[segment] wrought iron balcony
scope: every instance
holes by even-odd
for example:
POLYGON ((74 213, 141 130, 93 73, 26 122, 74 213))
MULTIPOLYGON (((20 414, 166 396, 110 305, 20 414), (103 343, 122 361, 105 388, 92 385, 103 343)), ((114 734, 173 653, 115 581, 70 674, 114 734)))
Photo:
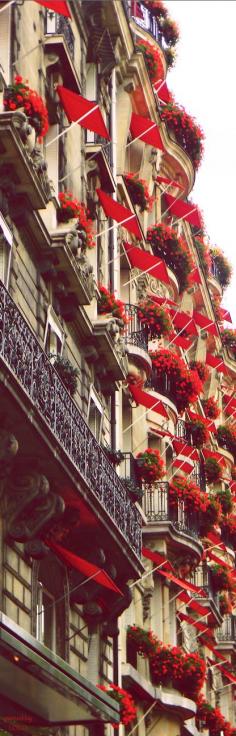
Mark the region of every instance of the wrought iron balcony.
POLYGON ((162 47, 163 43, 163 35, 160 27, 158 24, 158 19, 154 17, 150 11, 140 2, 137 0, 126 0, 125 4, 129 18, 133 18, 139 27, 151 34, 158 44, 162 47))
MULTIPOLYGON (((219 593, 214 590, 211 570, 206 563, 202 563, 191 573, 190 578, 190 582, 204 590, 208 598, 213 600, 217 608, 219 608, 219 593)), ((199 593, 192 593, 193 596, 197 597, 199 593)))
POLYGON ((50 10, 47 10, 45 20, 45 34, 58 36, 59 35, 63 36, 67 46, 71 59, 74 60, 74 48, 75 42, 74 35, 72 31, 70 22, 68 18, 58 14, 50 10))
POLYGON ((232 642, 236 643, 236 616, 234 615, 226 615, 223 620, 221 627, 218 628, 216 633, 217 635, 217 639, 219 643, 224 642, 232 642))
POLYGON ((144 490, 143 509, 148 521, 152 523, 167 521, 171 522, 176 529, 193 537, 199 537, 199 528, 198 517, 196 513, 189 513, 185 507, 184 501, 180 500, 179 499, 177 508, 170 503, 169 492, 169 483, 166 481, 162 481, 158 482, 154 482, 151 486, 144 486, 144 490))
POLYGON ((190 477, 190 478, 204 493, 206 490, 206 478, 204 470, 204 465, 202 461, 198 461, 200 462, 195 462, 194 469, 190 477))
POLYGON ((184 420, 180 419, 178 419, 175 430, 176 437, 180 440, 188 442, 187 441, 187 437, 186 424, 184 420))
POLYGON ((211 259, 211 266, 210 268, 212 276, 218 281, 221 286, 221 281, 220 272, 216 262, 215 261, 213 257, 211 259))
POLYGON ((164 373, 161 378, 156 374, 155 367, 153 367, 152 370, 151 375, 147 384, 149 388, 166 397, 175 405, 176 399, 176 395, 174 382, 173 382, 171 377, 164 373))
POLYGON ((123 459, 120 465, 120 476, 123 480, 130 495, 133 500, 141 501, 143 494, 142 485, 139 477, 137 471, 137 462, 132 453, 130 452, 123 452, 123 459))
POLYGON ((125 304, 125 311, 128 322, 125 328, 125 344, 128 346, 133 345, 147 352, 148 352, 148 331, 143 327, 138 315, 139 308, 135 305, 129 304, 125 304))
POLYGON ((86 485, 91 495, 97 498, 102 507, 111 519, 137 556, 141 557, 141 517, 128 495, 124 484, 115 471, 102 448, 98 443, 90 430, 78 408, 65 388, 52 364, 5 288, 0 281, 0 353, 1 363, 10 370, 12 376, 17 380, 28 398, 32 403, 32 407, 42 418, 86 485))

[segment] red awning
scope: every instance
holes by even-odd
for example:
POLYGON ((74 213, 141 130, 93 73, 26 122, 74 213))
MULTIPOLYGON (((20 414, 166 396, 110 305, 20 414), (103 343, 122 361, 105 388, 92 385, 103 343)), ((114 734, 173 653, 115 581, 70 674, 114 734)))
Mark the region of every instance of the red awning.
POLYGON ((224 394, 223 399, 227 405, 227 408, 231 408, 236 409, 236 398, 235 400, 234 396, 235 395, 231 396, 227 394, 224 394))
POLYGON ((155 278, 165 283, 169 284, 169 279, 166 267, 165 262, 157 257, 154 256, 148 252, 141 249, 126 242, 123 242, 123 247, 127 255, 129 260, 132 267, 135 267, 145 272, 148 271, 155 278))
POLYGON ((174 439, 173 442, 174 449, 177 455, 181 454, 182 455, 190 458, 197 461, 199 460, 199 453, 197 449, 183 442, 178 439, 174 439))
POLYGON ((180 469, 184 472, 187 473, 191 473, 193 470, 193 462, 192 465, 189 461, 185 460, 182 460, 177 458, 172 462, 173 467, 180 469))
POLYGON ((157 428, 152 427, 149 431, 151 435, 154 431, 154 433, 159 435, 163 437, 170 437, 172 440, 174 437, 174 435, 166 430, 161 430, 157 428))
POLYGON ((172 179, 171 179, 158 175, 155 180, 158 182, 166 184, 170 186, 176 187, 182 190, 183 190, 183 186, 179 183, 172 179))
POLYGON ((228 322, 232 323, 232 319, 230 314, 228 310, 223 307, 217 307, 217 311, 218 311, 220 315, 220 319, 228 322))
POLYGON ((165 198, 168 210, 174 215, 181 219, 183 219, 187 221, 194 226, 200 229, 202 228, 202 222, 197 205, 190 203, 185 202, 182 200, 178 200, 169 194, 165 194, 165 198))
POLYGON ((171 344, 174 344, 178 346, 185 350, 188 350, 191 346, 191 340, 190 340, 186 338, 181 335, 176 335, 173 339, 171 335, 171 344))
POLYGON ((194 421, 200 421, 207 427, 208 431, 213 432, 211 433, 216 433, 216 427, 213 421, 204 417, 201 415, 197 413, 190 411, 192 410, 188 410, 187 409, 189 418, 194 421))
POLYGON ((146 143, 162 151, 165 150, 162 142, 158 126, 155 122, 148 118, 132 113, 131 121, 130 125, 130 129, 133 139, 139 138, 146 143))
POLYGON ((148 548, 143 547, 142 550, 142 554, 148 559, 149 559, 155 563, 155 565, 165 564, 168 571, 169 570, 173 570, 173 568, 170 562, 162 555, 158 552, 157 551, 153 552, 148 548))
POLYGON ((201 275, 199 270, 197 267, 193 269, 190 274, 189 277, 190 282, 193 283, 201 284, 202 282, 201 275))
POLYGON ((168 415, 166 410, 162 402, 145 391, 141 389, 134 385, 130 384, 129 389, 136 403, 146 407, 147 408, 154 411, 162 416, 166 419, 168 419, 168 415))
POLYGON ((193 318, 197 325, 202 329, 204 329, 211 334, 215 336, 218 336, 218 331, 215 323, 210 319, 204 315, 194 310, 193 313, 193 318))
POLYGON ((160 101, 166 104, 170 103, 172 99, 172 94, 170 93, 168 88, 166 82, 161 82, 159 79, 153 86, 154 89, 157 94, 160 101))
POLYGON ((211 638, 213 638, 212 630, 208 628, 206 628, 206 624, 203 623, 196 620, 190 616, 187 615, 183 613, 177 611, 177 615, 178 617, 181 621, 185 621, 196 628, 200 631, 206 633, 206 635, 210 637, 211 638))
POLYGON ((35 0, 37 3, 59 14, 61 14, 67 17, 71 18, 71 16, 69 8, 66 1, 64 0, 35 0))
POLYGON ((232 569, 231 565, 230 565, 216 555, 210 550, 206 549, 206 554, 211 560, 224 567, 231 570, 232 569))
POLYGON ((201 605, 198 601, 191 598, 189 596, 186 592, 183 591, 178 595, 178 599, 185 603, 186 603, 187 606, 201 615, 207 617, 211 614, 211 611, 208 611, 206 606, 201 605))
POLYGON ((210 449, 204 448, 202 449, 202 453, 205 459, 211 458, 215 459, 220 463, 223 465, 226 465, 224 457, 218 452, 209 450, 210 449))
POLYGON ((157 303, 161 305, 168 305, 176 307, 178 306, 174 301, 166 297, 163 297, 152 294, 154 293, 149 293, 147 296, 147 298, 151 299, 152 301, 157 303))
POLYGON ((223 374, 227 374, 228 372, 227 368, 221 356, 217 356, 210 354, 212 353, 207 353, 206 356, 206 364, 214 368, 219 372, 222 372, 223 374))
POLYGON ((120 595, 123 595, 119 588, 115 584, 108 574, 92 563, 87 561, 54 542, 45 540, 47 545, 67 564, 82 573, 86 577, 88 578, 93 576, 94 581, 120 595))
POLYGON ((100 189, 96 189, 97 194, 99 198, 101 204, 106 215, 122 225, 126 229, 133 234, 139 239, 143 239, 143 234, 140 227, 137 219, 136 214, 116 201, 110 196, 100 189))
POLYGON ((181 311, 176 312, 172 309, 170 309, 171 319, 172 317, 172 322, 174 326, 181 330, 183 329, 184 330, 189 334, 198 336, 198 332, 197 330, 193 319, 192 316, 184 312, 179 312, 181 311))
POLYGON ((137 17, 143 19, 143 14, 142 10, 140 6, 140 2, 137 1, 139 0, 132 0, 131 5, 131 14, 132 16, 137 17))
POLYGON ((60 85, 58 85, 56 90, 58 94, 63 107, 69 122, 78 122, 83 128, 88 129, 100 135, 104 138, 110 140, 110 137, 97 102, 90 101, 78 94, 60 85))

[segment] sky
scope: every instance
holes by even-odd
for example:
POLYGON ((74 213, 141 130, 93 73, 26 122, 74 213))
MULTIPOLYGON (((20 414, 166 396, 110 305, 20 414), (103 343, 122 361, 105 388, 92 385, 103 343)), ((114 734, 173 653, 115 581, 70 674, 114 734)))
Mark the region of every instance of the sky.
POLYGON ((169 72, 167 78, 168 87, 174 95, 177 102, 185 107, 186 111, 195 117, 205 133, 205 156, 196 175, 196 182, 190 196, 193 202, 198 203, 203 212, 206 228, 211 244, 221 248, 233 266, 234 272, 230 287, 225 292, 222 302, 231 312, 233 324, 236 328, 236 230, 235 226, 236 212, 236 99, 235 86, 236 66, 235 43, 236 15, 236 0, 167 0, 165 4, 171 17, 177 22, 180 32, 180 40, 177 45, 177 59, 174 69, 169 72))

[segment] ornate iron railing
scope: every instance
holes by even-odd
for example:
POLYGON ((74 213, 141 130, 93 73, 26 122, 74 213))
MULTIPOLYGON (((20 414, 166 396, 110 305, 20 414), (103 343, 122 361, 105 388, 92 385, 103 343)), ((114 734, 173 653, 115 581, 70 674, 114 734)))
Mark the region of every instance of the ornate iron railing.
POLYGON ((163 44, 163 35, 160 28, 158 24, 158 19, 154 17, 150 11, 143 4, 137 0, 126 0, 125 4, 126 6, 128 17, 133 18, 139 27, 143 28, 145 31, 150 33, 160 46, 164 45, 163 44))
POLYGON ((184 501, 180 500, 179 499, 177 507, 172 505, 170 502, 169 493, 169 483, 166 481, 162 481, 158 482, 154 482, 151 486, 144 486, 143 509, 148 522, 155 522, 170 521, 177 530, 184 532, 193 537, 199 537, 199 526, 197 514, 188 512, 185 507, 184 501))
POLYGON ((79 410, 65 388, 52 364, 5 288, 0 281, 0 358, 8 366, 31 400, 34 407, 44 419, 53 434, 72 462, 87 486, 89 494, 94 494, 137 555, 141 556, 141 517, 128 495, 124 485, 90 430, 79 410))
MULTIPOLYGON (((202 563, 191 573, 190 578, 190 582, 204 590, 208 598, 212 599, 217 607, 219 607, 219 593, 214 590, 211 571, 206 563, 202 563)), ((192 593, 193 596, 197 596, 198 594, 192 593)))
POLYGON ((70 56, 74 61, 74 48, 75 42, 74 35, 72 31, 70 23, 68 19, 62 15, 57 14, 50 10, 47 9, 45 19, 45 34, 50 35, 62 35, 64 38, 68 48, 70 56))
POLYGON ((125 304, 125 313, 128 320, 127 324, 125 328, 125 345, 133 345, 144 350, 148 353, 148 331, 142 325, 138 315, 139 308, 135 305, 129 304, 125 304))
POLYGON ((154 365, 152 369, 151 375, 146 384, 149 388, 166 397, 174 404, 176 403, 176 394, 174 381, 172 381, 172 378, 165 373, 160 377, 156 372, 154 365))
POLYGON ((210 266, 211 273, 216 280, 221 284, 221 281, 220 272, 216 262, 215 261, 213 257, 211 259, 211 268, 210 266))
POLYGON ((206 490, 206 478, 204 470, 204 465, 202 461, 198 461, 200 462, 195 462, 194 470, 191 474, 190 478, 204 493, 206 490))
POLYGON ((228 641, 235 642, 236 644, 236 616, 232 615, 226 615, 223 620, 221 627, 218 628, 216 632, 218 642, 228 641))

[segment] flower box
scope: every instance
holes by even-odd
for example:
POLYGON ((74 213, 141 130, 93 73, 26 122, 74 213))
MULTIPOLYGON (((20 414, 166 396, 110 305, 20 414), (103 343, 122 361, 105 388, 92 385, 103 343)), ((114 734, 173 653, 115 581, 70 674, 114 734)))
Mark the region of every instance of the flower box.
MULTIPOLYGON (((121 708, 121 718, 120 723, 127 726, 137 718, 136 706, 132 697, 127 691, 112 683, 108 684, 110 685, 104 686, 100 685, 99 689, 107 693, 111 697, 119 703, 121 708)), ((119 724, 112 724, 115 729, 119 728, 119 724)))
POLYGON ((217 440, 219 445, 227 450, 233 455, 235 462, 236 460, 236 431, 233 426, 231 427, 228 425, 220 425, 217 429, 217 435, 216 433, 217 440))
POLYGON ((144 301, 139 303, 138 308, 138 317, 140 321, 143 326, 147 331, 149 335, 150 339, 160 338, 160 337, 169 335, 172 330, 171 320, 167 311, 162 307, 158 305, 153 303, 151 299, 148 299, 144 301))
POLYGON ((147 241, 151 244, 154 254, 155 255, 161 257, 175 274, 179 284, 180 292, 183 292, 190 284, 189 280, 191 272, 194 266, 190 252, 187 244, 183 238, 178 236, 175 230, 164 223, 163 223, 149 227, 147 233, 147 241))
POLYGON ((93 221, 89 218, 87 209, 85 205, 74 198, 71 192, 61 192, 59 195, 60 207, 57 211, 58 222, 63 223, 68 223, 72 220, 76 220, 76 226, 78 231, 79 237, 82 242, 82 249, 88 248, 90 249, 95 246, 94 231, 93 221))
POLYGON ((205 424, 199 420, 192 420, 186 422, 186 430, 188 438, 191 440, 191 444, 196 448, 201 449, 209 440, 209 432, 205 424))
POLYGON ((210 397, 209 399, 205 400, 202 402, 204 410, 206 417, 213 420, 218 418, 220 414, 220 410, 214 398, 210 397))
POLYGON ((46 107, 41 96, 34 90, 29 87, 28 82, 23 80, 21 76, 16 75, 13 84, 6 87, 5 92, 4 104, 5 110, 9 110, 13 111, 20 108, 24 111, 29 120, 30 125, 34 128, 37 134, 40 143, 47 132, 49 127, 48 114, 46 107))
POLYGON ((202 384, 196 371, 189 370, 183 359, 169 349, 161 349, 150 353, 153 365, 153 382, 157 391, 165 395, 165 386, 164 381, 168 380, 171 396, 180 414, 191 404, 196 402, 202 390, 202 384))
POLYGON ((222 469, 220 463, 216 460, 218 459, 212 458, 211 457, 206 459, 205 466, 205 472, 207 483, 211 484, 212 483, 216 483, 220 480, 222 473, 222 469))
POLYGON ((117 299, 114 294, 107 289, 107 288, 100 284, 99 287, 99 291, 100 293, 97 306, 98 306, 98 314, 101 315, 109 314, 114 317, 121 321, 123 325, 127 324, 128 320, 125 311, 125 306, 123 301, 117 299))
POLYGON ((163 122, 165 122, 170 133, 174 134, 174 138, 177 142, 186 152, 192 161, 194 168, 197 170, 201 162, 203 154, 203 145, 204 135, 202 130, 193 118, 187 113, 183 107, 180 107, 173 103, 171 103, 162 106, 161 113, 161 118, 163 122))
POLYGON ((221 285, 222 289, 225 289, 230 283, 232 272, 232 268, 230 264, 225 256, 221 250, 217 248, 212 248, 210 252, 212 259, 212 271, 215 276, 221 285))
POLYGON ((160 55, 156 47, 151 43, 145 39, 145 41, 141 39, 136 42, 136 50, 142 52, 144 57, 145 62, 147 67, 149 76, 152 83, 153 84, 159 80, 159 79, 163 80, 164 72, 162 62, 160 55))
POLYGON ((159 451, 151 448, 147 448, 144 452, 139 453, 136 458, 137 476, 145 483, 150 485, 154 482, 160 480, 164 476, 165 472, 164 467, 164 463, 160 455, 159 451))

